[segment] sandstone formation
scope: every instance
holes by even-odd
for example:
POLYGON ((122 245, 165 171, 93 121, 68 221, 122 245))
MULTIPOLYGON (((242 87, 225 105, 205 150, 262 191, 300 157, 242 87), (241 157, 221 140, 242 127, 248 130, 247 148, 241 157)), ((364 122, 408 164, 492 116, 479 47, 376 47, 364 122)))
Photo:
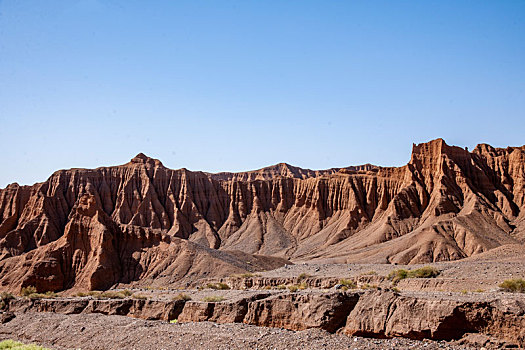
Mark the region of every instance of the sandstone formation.
POLYGON ((405 337, 415 339, 458 339, 469 333, 479 333, 497 337, 501 340, 521 346, 525 345, 525 317, 525 306, 521 299, 463 300, 425 295, 419 296, 402 296, 396 293, 388 292, 371 292, 363 295, 348 316, 344 332, 349 335, 361 335, 371 337, 405 337))
POLYGON ((369 165, 320 171, 302 169, 282 164, 252 172, 211 174, 165 168, 160 161, 140 154, 124 165, 94 169, 57 170, 47 181, 30 186, 10 185, 0 191, 0 284, 2 288, 16 290, 22 286, 35 285, 39 290, 88 289, 103 289, 118 283, 129 283, 142 280, 189 283, 197 278, 277 267, 287 261, 252 254, 278 257, 294 261, 416 263, 462 259, 510 244, 521 244, 525 236, 525 147, 494 148, 486 144, 478 145, 472 152, 451 146, 440 139, 414 146, 410 160, 406 166, 388 168, 369 165))
MULTIPOLYGON (((0 282, 5 289, 16 291, 25 286, 35 286, 38 291, 83 290, 104 290, 118 283, 140 282, 145 285, 165 285, 176 282, 183 283, 189 286, 196 279, 200 277, 221 275, 225 276, 235 273, 275 268, 287 262, 283 259, 259 256, 236 252, 219 251, 176 237, 164 234, 160 231, 131 225, 117 225, 99 206, 95 195, 81 194, 69 214, 68 221, 61 236, 57 239, 24 252, 11 256, 13 250, 5 249, 3 258, 0 262, 0 282)), ((18 236, 17 246, 23 244, 24 236, 18 236)))

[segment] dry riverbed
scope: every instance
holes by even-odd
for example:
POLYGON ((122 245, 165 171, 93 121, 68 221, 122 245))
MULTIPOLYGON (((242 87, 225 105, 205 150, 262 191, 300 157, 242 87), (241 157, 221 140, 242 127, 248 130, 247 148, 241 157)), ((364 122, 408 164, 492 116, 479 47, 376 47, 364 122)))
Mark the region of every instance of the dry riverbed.
POLYGON ((449 342, 419 341, 398 338, 390 339, 373 339, 332 334, 316 329, 301 331, 292 331, 276 328, 259 327, 240 324, 218 324, 207 322, 176 324, 159 321, 146 321, 123 316, 109 316, 97 314, 89 314, 67 315, 51 313, 20 313, 10 322, 0 325, 0 339, 13 339, 28 343, 36 343, 56 350, 69 349, 132 349, 141 350, 164 349, 258 349, 262 350, 281 349, 395 349, 473 349, 475 348, 449 342))

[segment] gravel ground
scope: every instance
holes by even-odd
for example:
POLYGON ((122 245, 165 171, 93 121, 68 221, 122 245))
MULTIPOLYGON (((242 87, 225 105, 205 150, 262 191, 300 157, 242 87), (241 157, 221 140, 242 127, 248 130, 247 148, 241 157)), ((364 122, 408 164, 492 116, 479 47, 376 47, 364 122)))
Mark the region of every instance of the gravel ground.
MULTIPOLYGON (((269 278, 294 278, 302 274, 306 274, 313 277, 321 277, 346 278, 374 273, 379 276, 386 276, 395 269, 414 269, 424 266, 431 265, 440 270, 440 275, 430 281, 423 279, 405 279, 398 284, 397 288, 404 292, 411 293, 423 292, 429 295, 435 294, 443 298, 462 299, 466 293, 469 297, 488 298, 502 297, 521 298, 518 296, 506 295, 499 290, 498 285, 506 279, 519 278, 525 278, 525 257, 519 261, 514 258, 499 257, 499 261, 489 260, 468 260, 420 265, 361 264, 305 264, 287 265, 278 269, 256 273, 257 276, 269 278)), ((158 299, 170 299, 180 293, 188 294, 193 300, 202 300, 206 297, 213 296, 222 296, 226 300, 233 301, 243 297, 248 297, 255 292, 235 290, 220 290, 204 289, 199 291, 195 289, 179 290, 168 288, 164 290, 156 289, 129 288, 135 293, 158 299)), ((269 293, 278 293, 278 290, 270 290, 269 293)))
MULTIPOLYGON (((14 339, 29 343, 34 342, 53 349, 250 349, 443 349, 475 349, 455 342, 417 341, 399 338, 391 339, 372 339, 331 334, 315 329, 296 332, 282 329, 251 326, 242 324, 216 324, 208 322, 175 324, 159 321, 147 321, 121 316, 108 316, 97 314, 66 315, 50 313, 24 313, 5 324, 0 324, 0 339, 14 339)), ((433 284, 422 281, 406 281, 401 294, 444 300, 451 299, 456 300, 485 301, 497 298, 510 308, 516 303, 525 303, 525 295, 499 292, 497 287, 504 279, 525 277, 525 259, 502 250, 477 259, 429 264, 442 271, 433 284), (479 289, 484 292, 473 292, 479 289), (420 283, 427 283, 427 287, 420 283)), ((370 273, 385 276, 393 270, 401 268, 414 269, 423 265, 355 264, 295 264, 257 274, 266 277, 296 277, 303 273, 311 276, 345 278, 370 273)), ((172 289, 136 289, 132 292, 156 299, 170 299, 181 292, 189 295, 194 300, 201 300, 209 296, 223 296, 229 302, 263 291, 215 290, 206 289, 180 291, 172 289)), ((274 290, 267 293, 281 293, 274 290)))
POLYGON ((462 345, 444 342, 426 341, 417 341, 399 338, 389 339, 372 339, 330 334, 321 330, 312 329, 298 332, 275 328, 258 327, 241 324, 216 324, 207 322, 175 324, 159 321, 147 321, 121 316, 109 316, 94 314, 65 315, 50 313, 28 313, 20 314, 10 322, 0 325, 0 339, 13 339, 28 343, 36 343, 54 349, 134 349, 138 350, 167 349, 258 349, 262 350, 287 349, 400 349, 475 349, 462 345))
POLYGON ((503 280, 509 278, 520 278, 525 277, 525 258, 521 261, 464 261, 446 262, 416 265, 367 264, 308 264, 286 265, 278 269, 262 272, 257 274, 266 277, 296 277, 302 273, 305 273, 312 276, 325 277, 336 277, 340 278, 357 276, 373 272, 378 275, 386 276, 392 271, 396 269, 415 269, 424 266, 434 266, 442 272, 438 278, 466 279, 473 278, 480 280, 503 280))
MULTIPOLYGON (((504 255, 495 260, 476 260, 472 259, 460 261, 435 263, 420 265, 363 264, 305 264, 287 265, 278 269, 259 273, 258 275, 265 277, 296 277, 303 273, 311 276, 345 278, 369 274, 375 274, 386 277, 391 271, 398 269, 405 269, 409 270, 430 265, 440 270, 440 275, 435 279, 440 281, 439 291, 475 291, 479 290, 493 292, 498 291, 498 285, 506 279, 519 278, 525 278, 525 257, 518 259, 514 257, 506 259, 504 255)), ((411 281, 411 290, 418 290, 420 281, 411 281)), ((404 286, 399 286, 402 290, 404 286)))

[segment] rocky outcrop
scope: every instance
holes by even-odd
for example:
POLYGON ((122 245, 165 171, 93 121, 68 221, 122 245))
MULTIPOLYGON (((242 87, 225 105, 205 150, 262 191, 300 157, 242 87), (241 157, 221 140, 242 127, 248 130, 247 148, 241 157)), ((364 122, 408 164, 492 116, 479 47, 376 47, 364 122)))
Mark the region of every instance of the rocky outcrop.
POLYGON ((500 342, 516 346, 525 346, 525 305, 520 297, 502 295, 478 296, 447 293, 403 294, 379 291, 344 291, 321 292, 307 291, 296 293, 257 292, 247 296, 219 302, 121 299, 115 300, 96 300, 88 298, 61 299, 18 299, 10 300, 6 311, 11 313, 32 312, 53 312, 69 314, 88 313, 100 313, 108 315, 121 315, 154 320, 177 320, 181 322, 196 322, 209 321, 219 323, 243 323, 251 325, 299 330, 318 328, 331 332, 342 332, 346 334, 379 338, 403 337, 414 339, 457 340, 465 337, 470 338, 496 339, 500 342))
POLYGON ((320 328, 328 331, 333 332, 342 326, 344 317, 353 309, 359 298, 357 293, 335 292, 330 293, 307 293, 301 294, 297 293, 281 294, 253 302, 249 305, 248 312, 244 318, 243 322, 248 324, 271 327, 279 327, 296 330, 302 330, 310 328, 320 328))
POLYGON ((238 299, 234 301, 214 302, 187 301, 178 319, 179 322, 191 322, 210 321, 220 323, 228 323, 243 322, 246 315, 253 302, 260 299, 264 299, 270 296, 270 293, 266 292, 267 293, 258 293, 248 297, 238 299))
POLYGON ((297 285, 302 284, 306 287, 311 288, 317 288, 328 289, 333 287, 339 283, 340 279, 332 277, 310 277, 306 278, 292 277, 260 277, 255 276, 251 277, 229 277, 209 280, 213 283, 216 279, 219 282, 224 283, 234 289, 242 290, 249 289, 264 289, 273 288, 281 286, 297 285))
MULTIPOLYGON (((239 290, 254 289, 258 290, 267 289, 274 289, 277 287, 296 285, 302 285, 307 288, 322 289, 329 289, 334 287, 341 283, 341 278, 331 277, 304 277, 300 276, 294 277, 286 277, 238 276, 229 276, 231 277, 217 278, 206 280, 203 284, 220 282, 227 284, 230 288, 239 290)), ((393 283, 388 277, 377 275, 359 275, 361 276, 349 277, 344 279, 352 282, 357 286, 372 285, 384 287, 390 287, 393 283)))
POLYGON ((8 309, 12 312, 52 312, 66 314, 93 313, 98 313, 106 315, 119 315, 151 320, 164 320, 166 321, 176 319, 183 309, 185 302, 181 300, 168 301, 160 300, 153 300, 133 299, 129 298, 123 299, 113 299, 101 300, 86 298, 76 298, 40 299, 18 298, 10 301, 8 309))
POLYGON ((525 237, 525 147, 496 148, 480 144, 472 152, 448 145, 440 139, 414 146, 409 164, 396 168, 383 168, 369 165, 321 171, 313 171, 282 164, 252 172, 211 174, 165 168, 160 161, 139 154, 125 165, 92 169, 57 170, 47 181, 31 186, 10 185, 0 191, 0 287, 14 290, 26 285, 35 285, 40 289, 59 290, 71 288, 102 289, 117 283, 134 283, 140 280, 189 283, 199 277, 225 276, 232 273, 272 268, 286 261, 252 255, 269 255, 297 261, 402 263, 419 263, 460 259, 479 254, 504 245, 520 243, 525 237))
POLYGON ((468 333, 480 333, 494 336, 505 341, 522 346, 525 344, 525 305, 522 300, 516 299, 507 300, 497 299, 484 301, 455 298, 443 298, 443 296, 404 296, 391 292, 369 292, 361 296, 358 302, 349 315, 344 330, 345 334, 373 337, 405 337, 415 339, 440 339, 449 340, 458 339, 468 333))

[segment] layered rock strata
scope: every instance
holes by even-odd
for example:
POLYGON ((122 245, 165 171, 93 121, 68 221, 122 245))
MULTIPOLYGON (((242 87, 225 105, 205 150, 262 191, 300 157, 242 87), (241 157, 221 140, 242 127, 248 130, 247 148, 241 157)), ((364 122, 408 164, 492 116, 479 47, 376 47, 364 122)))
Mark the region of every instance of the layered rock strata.
POLYGON ((148 319, 171 320, 176 319, 180 322, 194 322, 211 321, 219 323, 243 323, 253 325, 299 330, 318 328, 331 332, 342 332, 346 334, 379 338, 402 337, 416 339, 455 340, 470 334, 477 334, 492 337, 511 345, 525 346, 525 305, 519 297, 501 295, 488 297, 465 296, 447 293, 425 294, 400 294, 389 291, 347 292, 336 291, 326 292, 277 293, 273 291, 256 293, 249 296, 220 302, 149 300, 122 299, 118 300, 68 299, 16 299, 9 302, 6 309, 11 312, 56 312, 69 314, 80 313, 100 313, 110 315, 124 315, 148 319))
POLYGON ((472 256, 509 244, 521 244, 525 236, 525 147, 495 148, 485 144, 479 145, 471 152, 438 140, 414 146, 410 160, 406 166, 386 168, 368 165, 320 171, 302 169, 283 164, 252 172, 210 174, 183 169, 169 170, 159 161, 140 154, 124 165, 94 169, 73 169, 56 171, 47 181, 30 186, 10 185, 0 191, 0 287, 14 290, 33 284, 40 290, 87 289, 103 289, 118 283, 130 283, 145 280, 166 283, 189 283, 197 278, 274 268, 287 262, 253 255, 275 256, 296 261, 403 263, 421 263, 460 259, 472 256))

